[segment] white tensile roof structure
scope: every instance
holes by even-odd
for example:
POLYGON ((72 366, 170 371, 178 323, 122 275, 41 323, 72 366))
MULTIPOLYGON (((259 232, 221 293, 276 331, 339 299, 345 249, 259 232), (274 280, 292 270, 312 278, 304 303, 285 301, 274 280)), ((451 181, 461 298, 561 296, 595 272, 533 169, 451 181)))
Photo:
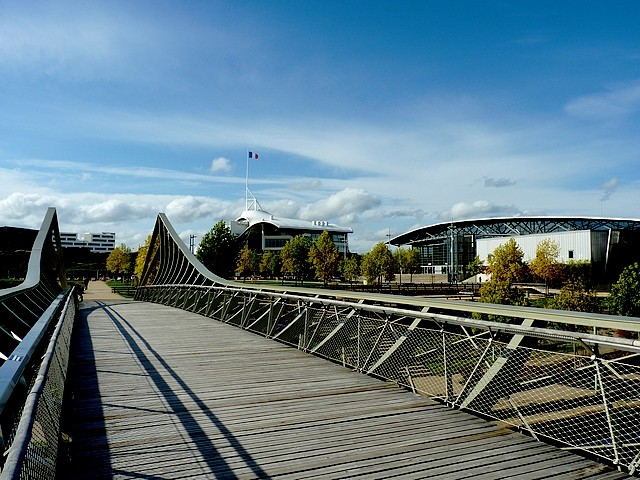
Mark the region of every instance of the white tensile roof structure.
POLYGON ((236 220, 236 223, 245 226, 245 230, 262 223, 270 224, 279 229, 285 229, 311 231, 316 231, 321 232, 325 230, 331 233, 353 233, 352 228, 339 226, 325 221, 310 221, 280 217, 274 215, 263 210, 244 210, 236 220))

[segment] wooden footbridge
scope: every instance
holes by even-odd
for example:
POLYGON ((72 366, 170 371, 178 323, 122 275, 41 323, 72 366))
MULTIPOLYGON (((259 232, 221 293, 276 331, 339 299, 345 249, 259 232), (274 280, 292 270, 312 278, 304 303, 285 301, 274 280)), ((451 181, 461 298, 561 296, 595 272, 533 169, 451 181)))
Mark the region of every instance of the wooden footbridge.
POLYGON ((456 478, 625 478, 620 472, 524 436, 499 425, 451 409, 429 399, 245 331, 213 321, 205 317, 166 306, 112 299, 83 302, 76 324, 72 376, 75 393, 71 432, 73 443, 69 478, 115 478, 456 478))
MULTIPOLYGON (((21 415, 12 414, 16 434, 3 436, 6 453, 1 478, 116 478, 120 479, 247 478, 417 478, 620 479, 635 473, 640 457, 640 371, 635 362, 640 352, 638 341, 538 327, 534 322, 553 321, 592 327, 594 322, 615 322, 622 329, 638 332, 638 319, 617 319, 436 300, 376 296, 345 298, 346 292, 261 289, 212 278, 174 238, 171 226, 161 215, 153 236, 159 247, 149 254, 144 286, 131 301, 114 294, 102 283, 92 281, 76 313, 71 291, 52 292, 51 281, 43 279, 22 298, 14 290, 1 297, 6 312, 43 310, 28 332, 10 330, 20 341, 0 369, 0 379, 17 378, 3 405, 2 432, 8 432, 8 413, 16 411, 14 397, 24 392, 21 415), (519 325, 470 319, 464 312, 485 310, 520 320, 519 325), (42 334, 30 353, 22 354, 38 329, 42 334)), ((44 237, 53 237, 50 223, 44 237)))

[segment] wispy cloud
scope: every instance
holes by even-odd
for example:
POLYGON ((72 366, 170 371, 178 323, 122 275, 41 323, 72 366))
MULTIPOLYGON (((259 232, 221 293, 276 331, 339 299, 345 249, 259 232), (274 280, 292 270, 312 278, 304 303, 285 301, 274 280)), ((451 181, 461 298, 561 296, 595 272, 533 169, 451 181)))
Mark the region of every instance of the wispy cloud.
POLYGON ((597 120, 613 120, 625 117, 640 110, 640 80, 630 84, 612 86, 605 91, 583 96, 574 99, 565 106, 565 111, 570 114, 578 117, 597 120))
POLYGON ((223 157, 219 157, 212 160, 210 169, 211 173, 230 173, 232 169, 229 159, 223 157))
POLYGON ((305 191, 316 190, 320 188, 323 184, 322 180, 318 179, 319 178, 315 178, 307 181, 296 181, 289 184, 289 188, 296 191, 305 191))
POLYGON ((347 224, 355 222, 361 214, 377 207, 382 203, 380 198, 362 189, 351 188, 347 188, 339 192, 334 193, 327 198, 304 207, 300 211, 300 217, 308 219, 315 219, 322 220, 335 218, 342 222, 347 224))
POLYGON ((484 187, 494 187, 499 188, 512 186, 516 184, 517 181, 506 178, 500 178, 496 179, 492 177, 486 177, 484 181, 484 187))
POLYGON ((604 201, 608 201, 616 190, 618 189, 620 183, 617 178, 612 178, 606 182, 600 187, 602 191, 601 200, 604 201))
MULTIPOLYGON (((222 177, 186 171, 181 169, 167 169, 151 167, 119 165, 108 166, 83 162, 31 159, 14 160, 15 164, 22 168, 33 167, 46 171, 80 172, 83 179, 90 178, 90 174, 99 174, 113 176, 121 178, 137 178, 153 180, 192 181, 210 183, 214 182, 231 183, 242 183, 244 179, 233 177, 222 177)), ((219 169, 225 169, 225 158, 221 162, 215 163, 217 159, 212 162, 211 169, 214 169, 214 162, 219 169)))
POLYGON ((235 218, 239 212, 239 204, 235 202, 224 201, 205 197, 184 196, 172 200, 165 206, 165 212, 170 220, 177 223, 189 223, 203 218, 216 219, 226 218, 228 219, 235 218))
POLYGON ((123 47, 137 43, 128 32, 133 33, 137 30, 127 28, 113 17, 100 15, 84 16, 78 11, 71 15, 52 4, 39 3, 30 10, 25 9, 12 15, 3 15, 0 20, 0 67, 8 71, 29 72, 34 75, 44 75, 72 79, 107 75, 112 76, 121 55, 132 50, 123 47))
POLYGON ((480 200, 472 203, 460 202, 453 205, 451 209, 440 214, 440 218, 445 221, 451 219, 455 220, 472 218, 485 217, 512 216, 521 214, 521 211, 514 205, 498 205, 488 201, 480 200))

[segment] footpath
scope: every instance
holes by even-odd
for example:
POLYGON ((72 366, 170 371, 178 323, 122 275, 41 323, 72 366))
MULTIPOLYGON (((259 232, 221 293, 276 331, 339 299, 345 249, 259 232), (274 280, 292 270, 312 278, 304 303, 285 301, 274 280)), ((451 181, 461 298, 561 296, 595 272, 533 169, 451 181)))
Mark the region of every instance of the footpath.
POLYGON ((111 288, 105 282, 101 281, 90 281, 88 286, 85 290, 83 294, 83 302, 101 300, 127 300, 126 298, 116 293, 112 293, 111 288))

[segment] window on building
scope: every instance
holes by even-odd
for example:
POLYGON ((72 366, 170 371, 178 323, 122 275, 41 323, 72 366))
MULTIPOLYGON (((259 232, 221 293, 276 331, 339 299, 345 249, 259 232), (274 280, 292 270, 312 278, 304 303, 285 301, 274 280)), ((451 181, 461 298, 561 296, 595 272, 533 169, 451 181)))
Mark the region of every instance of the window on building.
POLYGON ((569 259, 573 259, 574 257, 574 252, 573 250, 569 250, 568 253, 568 257, 569 259))

